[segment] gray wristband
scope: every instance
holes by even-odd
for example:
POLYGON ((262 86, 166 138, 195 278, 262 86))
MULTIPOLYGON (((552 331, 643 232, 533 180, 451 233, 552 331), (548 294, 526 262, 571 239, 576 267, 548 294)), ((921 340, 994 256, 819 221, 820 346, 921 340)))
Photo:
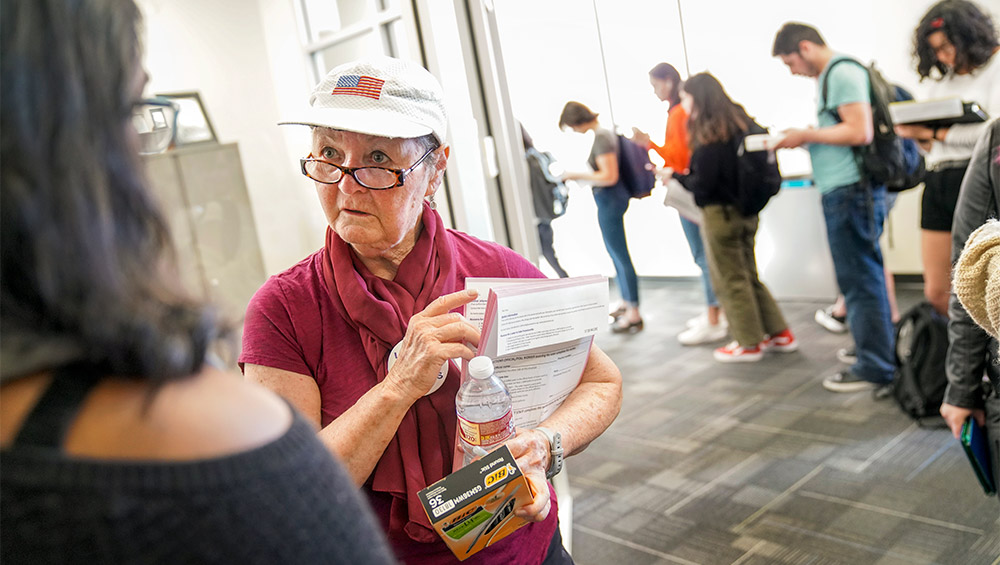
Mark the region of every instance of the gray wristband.
POLYGON ((550 461, 549 466, 546 472, 546 478, 551 479, 561 471, 563 466, 564 452, 562 446, 560 433, 541 427, 537 427, 534 429, 545 435, 549 443, 550 461))

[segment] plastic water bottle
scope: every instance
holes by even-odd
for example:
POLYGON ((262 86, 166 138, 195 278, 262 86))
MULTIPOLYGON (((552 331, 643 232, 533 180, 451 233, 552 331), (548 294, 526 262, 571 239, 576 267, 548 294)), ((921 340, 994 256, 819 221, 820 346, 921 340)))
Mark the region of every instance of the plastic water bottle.
POLYGON ((512 401, 508 390, 502 381, 494 375, 494 369, 491 359, 485 356, 478 356, 469 361, 469 378, 460 388, 456 396, 456 407, 458 418, 460 443, 464 453, 463 466, 467 465, 474 459, 483 455, 515 435, 515 429, 512 417, 512 401))

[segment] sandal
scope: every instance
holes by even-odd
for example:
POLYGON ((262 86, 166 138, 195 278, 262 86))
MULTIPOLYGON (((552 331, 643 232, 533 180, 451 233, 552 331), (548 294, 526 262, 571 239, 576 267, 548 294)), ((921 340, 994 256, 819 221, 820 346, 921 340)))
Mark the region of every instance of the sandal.
POLYGON ((623 304, 615 310, 609 313, 610 317, 616 320, 622 316, 626 313, 626 308, 623 304))
POLYGON ((633 334, 643 330, 643 320, 641 319, 635 322, 626 322, 620 317, 615 323, 611 325, 611 329, 612 333, 624 333, 633 334))

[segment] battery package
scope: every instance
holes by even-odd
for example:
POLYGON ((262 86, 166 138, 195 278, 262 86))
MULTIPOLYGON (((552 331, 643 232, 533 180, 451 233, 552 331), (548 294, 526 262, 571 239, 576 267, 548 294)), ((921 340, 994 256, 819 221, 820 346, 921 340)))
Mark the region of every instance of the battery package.
POLYGON ((503 446, 418 492, 418 497, 432 525, 458 559, 462 560, 495 543, 527 523, 525 520, 514 515, 514 509, 529 504, 534 497, 527 480, 522 474, 508 448, 503 446))

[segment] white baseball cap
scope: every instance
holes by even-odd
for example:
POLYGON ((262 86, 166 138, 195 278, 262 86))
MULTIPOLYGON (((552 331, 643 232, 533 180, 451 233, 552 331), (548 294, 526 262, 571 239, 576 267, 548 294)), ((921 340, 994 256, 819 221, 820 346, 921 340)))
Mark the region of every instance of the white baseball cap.
POLYGON ((441 145, 446 138, 447 120, 440 83, 429 71, 414 62, 383 56, 378 56, 347 63, 334 68, 314 89, 309 100, 310 107, 301 111, 296 118, 279 122, 279 125, 294 124, 337 129, 385 137, 412 138, 433 134, 441 145))

